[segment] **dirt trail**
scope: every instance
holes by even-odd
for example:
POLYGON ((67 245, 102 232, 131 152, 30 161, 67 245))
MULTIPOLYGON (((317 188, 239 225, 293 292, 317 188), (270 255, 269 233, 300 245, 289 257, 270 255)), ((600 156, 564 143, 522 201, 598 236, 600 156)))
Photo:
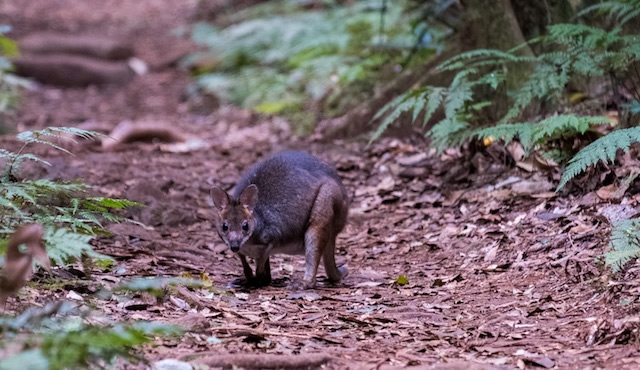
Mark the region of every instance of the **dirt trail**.
MULTIPOLYGON (((592 194, 578 198, 553 196, 543 176, 510 169, 484 153, 465 159, 453 151, 440 157, 421 144, 387 138, 370 147, 354 140, 322 145, 292 136, 282 119, 258 117, 226 105, 210 114, 194 113, 183 96, 189 81, 184 71, 164 69, 139 77, 126 86, 77 89, 46 87, 25 93, 18 123, 21 130, 54 125, 71 126, 91 121, 112 127, 125 120, 167 123, 207 143, 207 148, 184 153, 167 152, 155 143, 129 144, 114 152, 103 152, 98 146, 85 145, 74 148, 75 158, 37 149, 50 157, 53 167, 32 169, 30 174, 63 179, 82 178, 105 195, 141 201, 148 206, 131 214, 153 228, 146 229, 131 225, 110 225, 116 237, 99 239, 97 248, 119 260, 111 271, 93 271, 93 283, 72 283, 53 291, 31 295, 34 304, 64 298, 71 289, 115 319, 147 319, 182 323, 189 331, 181 337, 162 340, 144 350, 150 361, 196 354, 282 354, 317 353, 335 356, 330 368, 451 364, 452 368, 469 368, 474 363, 500 367, 637 368, 639 363, 636 285, 608 282, 595 258, 605 250, 608 225, 597 210, 609 207, 592 194), (301 278, 302 258, 279 256, 272 262, 275 286, 249 291, 227 288, 228 282, 242 274, 239 260, 220 243, 211 225, 211 206, 207 195, 212 184, 232 185, 242 171, 257 159, 280 148, 306 148, 336 165, 353 198, 349 224, 338 240, 339 262, 347 262, 351 273, 342 286, 330 287, 321 279, 317 290, 296 295, 286 289, 287 278, 301 278), (182 289, 158 302, 143 295, 124 300, 99 298, 95 293, 98 287, 136 276, 177 275, 208 273, 215 291, 182 289), (409 280, 403 286, 396 281, 401 274, 409 280), (623 298, 633 299, 625 307, 620 303, 623 298)), ((63 8, 47 0, 5 0, 0 6, 0 22, 13 24, 17 38, 33 31, 49 30, 103 34, 131 39, 140 57, 151 64, 165 58, 179 42, 170 35, 174 28, 188 25, 194 2, 156 1, 66 1, 63 8)), ((9 137, 3 137, 2 146, 18 145, 9 137)), ((635 268, 628 272, 625 281, 634 282, 635 268)))

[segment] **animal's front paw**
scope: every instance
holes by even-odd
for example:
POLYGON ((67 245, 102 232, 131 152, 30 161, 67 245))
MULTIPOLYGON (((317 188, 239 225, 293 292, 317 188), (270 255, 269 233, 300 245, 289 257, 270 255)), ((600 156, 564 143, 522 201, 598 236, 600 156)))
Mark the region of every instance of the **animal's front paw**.
POLYGON ((252 286, 252 281, 255 279, 248 279, 244 277, 240 277, 242 278, 237 278, 232 280, 229 284, 229 287, 248 287, 252 286))
POLYGON ((296 291, 312 289, 316 288, 315 287, 315 281, 305 281, 293 280, 289 283, 288 288, 289 290, 296 291))

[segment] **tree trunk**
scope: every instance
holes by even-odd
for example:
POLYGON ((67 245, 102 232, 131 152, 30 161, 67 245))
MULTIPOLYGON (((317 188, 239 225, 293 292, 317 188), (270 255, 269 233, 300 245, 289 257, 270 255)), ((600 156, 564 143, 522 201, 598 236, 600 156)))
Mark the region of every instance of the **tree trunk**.
MULTIPOLYGON (((434 73, 435 67, 443 61, 461 52, 476 49, 493 49, 506 50, 526 42, 525 36, 534 37, 542 33, 549 23, 567 21, 574 9, 568 0, 547 0, 540 2, 531 2, 524 0, 497 0, 490 2, 483 0, 462 0, 464 23, 455 40, 443 54, 429 61, 425 65, 404 74, 369 100, 359 105, 341 117, 322 121, 317 125, 316 134, 326 139, 359 135, 370 129, 369 122, 378 110, 398 95, 403 93, 413 86, 427 84, 437 86, 447 86, 453 76, 434 73)), ((487 94, 494 103, 487 119, 496 119, 504 114, 508 108, 506 99, 495 97, 506 94, 506 90, 496 92, 492 91, 478 91, 479 95, 487 94)), ((510 67, 508 75, 507 87, 518 86, 528 75, 532 66, 523 64, 510 67)), ((534 51, 529 47, 522 47, 519 52, 523 55, 534 55, 534 51)))

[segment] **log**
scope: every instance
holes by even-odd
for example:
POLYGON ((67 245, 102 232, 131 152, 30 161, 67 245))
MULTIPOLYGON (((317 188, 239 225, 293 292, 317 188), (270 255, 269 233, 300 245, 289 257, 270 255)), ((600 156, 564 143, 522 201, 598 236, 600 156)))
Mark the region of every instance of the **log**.
POLYGON ((50 33, 36 33, 23 38, 19 43, 21 51, 26 54, 68 54, 88 56, 100 59, 117 60, 124 60, 134 56, 134 51, 131 45, 125 42, 120 41, 97 36, 79 35, 70 35, 50 33))
POLYGON ((38 56, 25 56, 12 60, 15 67, 15 73, 21 76, 32 78, 42 83, 70 87, 84 87, 89 85, 120 84, 130 81, 135 73, 131 70, 126 62, 110 62, 88 57, 69 55, 40 55, 38 56))

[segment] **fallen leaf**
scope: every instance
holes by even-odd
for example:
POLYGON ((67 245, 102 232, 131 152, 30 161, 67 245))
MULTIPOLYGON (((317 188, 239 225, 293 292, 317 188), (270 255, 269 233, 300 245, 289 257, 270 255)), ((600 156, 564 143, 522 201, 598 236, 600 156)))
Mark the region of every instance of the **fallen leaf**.
POLYGON ((71 290, 67 293, 66 298, 69 299, 80 301, 83 301, 83 297, 74 291, 72 290, 71 290))
POLYGON ((606 200, 615 198, 615 195, 618 193, 619 187, 618 185, 614 183, 614 184, 607 185, 600 188, 596 190, 596 193, 600 199, 606 200))
POLYGON ((186 362, 181 361, 174 359, 165 359, 163 360, 157 361, 153 363, 152 370, 192 370, 193 366, 186 362))
POLYGON ((300 293, 291 294, 286 298, 289 299, 303 299, 309 301, 313 301, 318 300, 322 298, 319 294, 311 292, 304 292, 300 293))
POLYGON ((407 285, 409 282, 406 276, 404 275, 399 275, 397 279, 396 278, 395 283, 401 286, 407 285))

